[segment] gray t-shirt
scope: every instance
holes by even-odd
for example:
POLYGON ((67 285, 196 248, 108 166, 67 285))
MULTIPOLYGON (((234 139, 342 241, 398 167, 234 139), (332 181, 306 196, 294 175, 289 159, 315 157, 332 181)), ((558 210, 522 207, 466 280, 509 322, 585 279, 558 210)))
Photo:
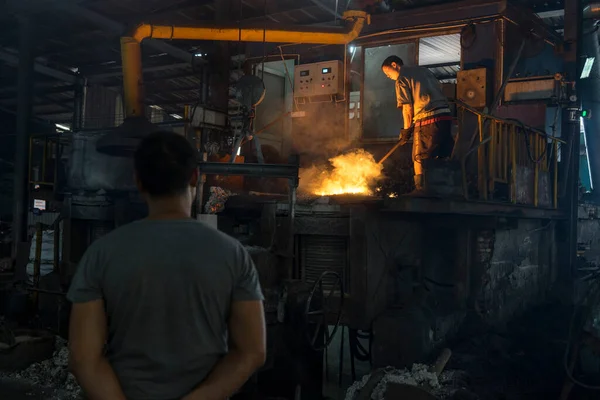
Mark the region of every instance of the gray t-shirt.
POLYGON ((405 104, 411 104, 414 108, 414 112, 413 121, 417 121, 433 117, 438 114, 450 112, 447 98, 443 93, 439 82, 429 69, 421 67, 414 67, 402 66, 395 86, 396 90, 397 102, 398 109, 405 104))
POLYGON ((238 241, 202 223, 190 219, 174 221, 143 220, 122 227, 94 242, 83 256, 70 287, 68 299, 75 303, 104 299, 108 320, 107 358, 115 371, 128 400, 158 400, 177 399, 187 394, 203 381, 214 366, 227 352, 227 322, 232 301, 263 300, 256 270, 249 254, 238 241))

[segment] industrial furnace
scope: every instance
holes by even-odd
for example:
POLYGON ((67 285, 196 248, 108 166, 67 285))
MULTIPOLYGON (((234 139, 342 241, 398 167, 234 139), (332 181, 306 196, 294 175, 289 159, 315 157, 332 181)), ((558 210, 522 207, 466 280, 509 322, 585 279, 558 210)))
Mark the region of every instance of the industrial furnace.
MULTIPOLYGON (((534 296, 545 291, 530 282, 552 281, 557 256, 531 237, 534 233, 552 243, 555 223, 566 218, 560 203, 560 172, 569 161, 567 138, 551 117, 565 108, 574 83, 561 74, 562 66, 555 53, 546 51, 555 38, 533 17, 502 2, 489 1, 463 10, 469 15, 457 16, 449 6, 438 6, 417 18, 407 13, 379 17, 379 23, 349 46, 312 56, 307 63, 277 65, 266 62, 255 65, 254 76, 268 75, 267 93, 261 104, 251 102, 247 115, 266 123, 240 135, 242 161, 231 138, 222 139, 228 124, 220 117, 217 129, 197 141, 202 154, 208 140, 233 151, 223 163, 203 157, 198 167, 204 176, 242 176, 254 178, 256 186, 249 190, 248 181, 237 181, 235 190, 210 191, 210 184, 199 187, 196 214, 204 214, 206 202, 219 202, 219 207, 207 210, 219 229, 239 239, 248 248, 256 264, 265 293, 270 355, 267 372, 257 378, 259 385, 278 372, 287 374, 286 389, 300 385, 310 393, 320 392, 323 349, 331 343, 337 327, 369 331, 373 343, 370 358, 374 365, 406 365, 427 355, 431 349, 451 337, 467 313, 476 313, 483 321, 499 321, 538 299, 534 296), (402 120, 395 97, 394 84, 381 73, 381 62, 391 54, 402 57, 406 65, 426 68, 456 94, 452 105, 457 144, 450 160, 440 160, 430 181, 439 189, 433 198, 403 197, 412 190, 412 162, 409 149, 400 147, 385 163, 379 162, 397 142, 402 120), (267 128, 266 142, 277 148, 278 164, 259 159, 261 128, 267 128), (527 62, 539 57, 550 60, 548 74, 527 62), (518 255, 497 259, 505 248, 518 248, 518 255), (284 186, 265 186, 266 178, 283 180, 284 186), (509 40, 529 43, 519 49, 509 48, 509 40), (500 237, 496 250, 488 237, 500 237), (299 156, 299 160, 285 163, 289 155, 299 156), (509 285, 525 275, 526 282, 509 285), (266 112, 278 105, 278 115, 266 112), (523 299, 517 306, 508 297, 523 299), (530 27, 524 35, 519 25, 530 27)), ((65 205, 72 223, 91 233, 80 247, 81 251, 97 236, 125 221, 116 210, 125 206, 144 212, 130 185, 117 189, 87 184, 74 186, 65 205)), ((88 234, 72 233, 68 261, 77 262, 74 242, 88 234)), ((211 184, 229 190, 224 180, 213 180, 211 184)), ((190 129, 205 128, 193 116, 190 129)), ((205 108, 197 108, 197 117, 208 115, 205 108)))

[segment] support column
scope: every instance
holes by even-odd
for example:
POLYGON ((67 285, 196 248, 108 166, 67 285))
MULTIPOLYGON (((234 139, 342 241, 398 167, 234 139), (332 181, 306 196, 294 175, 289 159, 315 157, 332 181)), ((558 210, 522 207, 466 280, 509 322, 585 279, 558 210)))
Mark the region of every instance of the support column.
POLYGON ((579 97, 578 84, 581 68, 580 54, 582 35, 582 16, 583 12, 581 0, 565 0, 564 60, 564 67, 566 78, 569 83, 568 103, 563 115, 561 129, 562 137, 567 140, 566 151, 563 152, 563 161, 562 174, 564 189, 560 205, 565 212, 568 218, 563 224, 559 224, 557 233, 565 233, 564 239, 565 245, 559 246, 563 254, 559 254, 559 279, 565 282, 571 280, 576 267, 577 257, 577 223, 579 180, 580 123, 578 111, 581 105, 579 97))
POLYGON ((85 90, 86 82, 85 78, 79 77, 78 78, 75 83, 74 94, 74 105, 73 120, 71 130, 74 132, 81 130, 83 126, 84 113, 85 101, 85 90))
POLYGON ((19 243, 27 241, 27 229, 29 193, 28 188, 28 158, 30 131, 30 123, 32 111, 33 97, 34 65, 34 36, 33 31, 34 23, 28 15, 20 19, 19 34, 19 59, 17 105, 16 143, 15 154, 14 181, 13 210, 13 256, 16 257, 16 253, 19 243))
MULTIPOLYGON (((216 52, 214 58, 213 68, 211 72, 209 94, 209 102, 220 111, 227 112, 229 99, 229 83, 231 58, 230 53, 229 42, 225 41, 219 41, 215 43, 216 52)), ((215 2, 215 22, 225 22, 230 19, 229 15, 231 11, 231 2, 223 0, 215 2)))

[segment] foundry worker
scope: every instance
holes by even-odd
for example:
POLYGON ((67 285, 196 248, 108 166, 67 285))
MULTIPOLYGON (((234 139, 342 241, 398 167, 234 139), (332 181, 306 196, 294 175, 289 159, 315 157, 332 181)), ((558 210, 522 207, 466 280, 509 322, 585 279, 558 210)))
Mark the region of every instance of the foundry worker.
POLYGON ((69 333, 70 363, 73 373, 89 399, 97 400, 223 400, 235 393, 265 361, 265 326, 261 292, 257 272, 247 251, 238 241, 209 226, 189 218, 198 175, 196 164, 196 151, 184 137, 173 133, 163 132, 150 135, 143 140, 135 153, 134 162, 137 185, 149 208, 149 217, 120 228, 95 241, 85 253, 78 267, 68 293, 68 299, 73 302, 69 333))
POLYGON ((412 154, 415 175, 414 179, 416 191, 419 192, 423 190, 424 161, 433 158, 447 158, 451 155, 454 143, 451 132, 452 117, 447 98, 442 92, 440 83, 427 68, 404 66, 402 59, 396 56, 390 56, 383 61, 382 70, 387 77, 395 82, 397 105, 402 111, 404 127, 400 132, 400 141, 405 145, 414 135, 412 154))

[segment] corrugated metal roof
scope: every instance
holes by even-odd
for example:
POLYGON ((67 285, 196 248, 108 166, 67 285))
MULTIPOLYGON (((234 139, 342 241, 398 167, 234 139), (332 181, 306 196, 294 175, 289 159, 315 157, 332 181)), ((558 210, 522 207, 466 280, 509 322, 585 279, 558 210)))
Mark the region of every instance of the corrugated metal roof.
MULTIPOLYGON (((86 77, 99 76, 98 81, 89 81, 118 90, 122 84, 120 73, 119 33, 100 27, 84 18, 78 18, 62 9, 52 6, 51 2, 38 12, 44 16, 37 20, 36 31, 41 40, 38 44, 38 54, 48 66, 64 70, 75 66, 86 77)), ((124 26, 131 26, 142 21, 151 23, 190 24, 214 19, 216 0, 81 0, 78 5, 124 26)), ((182 61, 144 46, 144 69, 155 69, 144 74, 147 93, 146 99, 148 104, 161 103, 167 113, 181 112, 182 104, 189 103, 198 97, 199 78, 191 66, 181 67, 182 61)), ((242 19, 251 22, 277 22, 283 24, 315 24, 333 21, 332 11, 337 5, 339 14, 346 8, 347 1, 319 0, 320 6, 310 0, 242 0, 240 9, 230 9, 230 18, 234 20, 242 19)), ((420 39, 419 65, 438 65, 431 70, 438 78, 445 79, 456 75, 459 66, 452 64, 460 60, 459 34, 420 39)), ((46 119, 69 120, 68 100, 74 95, 71 89, 62 95, 55 93, 48 94, 42 91, 43 96, 36 96, 35 114, 46 119)), ((0 101, 0 106, 14 111, 16 105, 15 98, 10 99, 8 93, 15 93, 17 68, 4 66, 0 64, 0 101)), ((3 33, 0 37, 0 47, 18 47, 18 29, 16 11, 9 8, 0 17, 3 27, 3 33)), ((205 42, 185 41, 174 41, 169 44, 191 53, 199 51, 211 53, 210 45, 205 42)), ((407 8, 450 2, 452 0, 412 0, 395 2, 396 7, 407 8)), ((536 12, 559 8, 544 0, 522 0, 536 12)), ((553 26, 560 26, 565 18, 553 12, 544 21, 553 26)), ((37 74, 36 87, 40 88, 42 82, 54 79, 37 74)))
POLYGON ((419 65, 426 65, 443 64, 451 62, 459 62, 461 53, 460 38, 460 34, 452 34, 448 35, 423 38, 419 39, 419 65))

